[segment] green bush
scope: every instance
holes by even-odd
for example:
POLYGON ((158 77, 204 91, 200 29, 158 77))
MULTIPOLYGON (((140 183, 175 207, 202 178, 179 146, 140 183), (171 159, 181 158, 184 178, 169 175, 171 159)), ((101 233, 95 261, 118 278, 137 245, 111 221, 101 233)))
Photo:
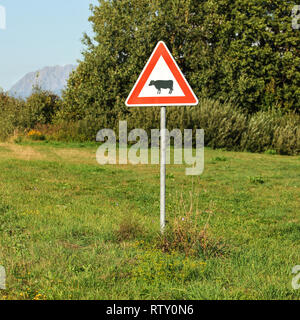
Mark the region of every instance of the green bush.
POLYGON ((255 152, 265 152, 270 149, 275 151, 280 154, 286 154, 291 155, 300 153, 299 152, 300 141, 299 136, 300 117, 295 114, 288 114, 284 115, 278 111, 269 111, 265 112, 259 112, 249 117, 247 129, 243 134, 240 149, 255 152))
POLYGON ((6 93, 0 92, 0 139, 5 140, 17 132, 23 132, 29 129, 34 129, 39 124, 51 124, 55 115, 60 108, 61 104, 61 99, 57 96, 48 91, 44 91, 37 87, 36 86, 31 96, 24 100, 11 97, 6 93))
MULTIPOLYGON (((234 107, 231 102, 223 103, 209 99, 202 99, 197 107, 167 107, 167 126, 170 131, 179 128, 183 133, 183 129, 205 129, 205 146, 230 150, 257 152, 269 152, 290 155, 300 154, 300 116, 294 113, 283 114, 279 111, 261 111, 252 115, 245 115, 240 108, 234 107)), ((62 120, 60 107, 62 102, 58 97, 46 91, 42 91, 37 88, 31 96, 25 101, 13 98, 0 91, 0 139, 4 140, 13 135, 17 136, 17 132, 29 132, 29 129, 35 129, 49 140, 72 142, 94 141, 99 130, 109 128, 118 133, 118 120, 128 120, 128 132, 135 128, 140 128, 146 130, 150 138, 152 129, 158 129, 160 125, 160 108, 156 107, 142 108, 132 108, 128 110, 127 115, 123 113, 108 116, 108 114, 96 117, 88 114, 81 120, 62 120)))
MULTIPOLYGON (((243 132, 246 130, 247 126, 246 121, 246 117, 239 109, 234 107, 229 103, 223 104, 218 101, 214 101, 209 99, 202 99, 197 107, 167 107, 167 126, 170 131, 173 129, 178 128, 183 132, 184 129, 205 129, 205 145, 214 148, 225 148, 233 150, 238 150, 243 132)), ((129 119, 128 117, 129 128, 142 128, 146 130, 149 136, 151 129, 160 128, 160 111, 158 107, 153 108, 141 108, 131 109, 129 119)))
MULTIPOLYGON (((247 115, 243 113, 241 109, 234 107, 230 102, 222 103, 209 99, 202 99, 197 107, 167 107, 167 126, 169 130, 177 128, 182 131, 189 128, 194 130, 199 129, 205 129, 205 146, 216 148, 223 148, 229 150, 257 152, 265 152, 269 150, 273 150, 279 154, 283 154, 292 155, 300 153, 300 116, 294 113, 284 114, 277 110, 261 111, 252 115, 247 115)), ((128 118, 128 130, 135 128, 141 128, 146 130, 150 137, 151 129, 160 128, 160 111, 158 107, 152 107, 150 108, 137 108, 131 109, 128 118)))
POLYGON ((32 129, 38 124, 48 124, 52 123, 54 117, 60 108, 62 100, 56 95, 48 91, 41 90, 39 87, 35 87, 32 94, 27 98, 23 112, 22 111, 23 118, 20 124, 22 127, 32 129))
POLYGON ((283 127, 277 127, 274 133, 273 145, 275 150, 280 154, 291 155, 295 155, 300 154, 300 122, 297 126, 290 123, 283 127))
POLYGON ((225 148, 229 150, 238 150, 240 145, 241 138, 243 133, 247 127, 246 117, 240 109, 236 108, 230 103, 225 103, 223 104, 218 101, 205 99, 200 102, 199 107, 192 107, 190 117, 192 120, 194 129, 200 128, 205 130, 205 145, 214 148, 225 148))
POLYGON ((22 117, 22 113, 24 109, 25 103, 22 99, 16 99, 9 96, 6 93, 0 92, 0 140, 5 140, 14 134, 20 126, 20 118, 22 117))
POLYGON ((60 141, 69 142, 76 142, 95 141, 98 130, 102 129, 101 125, 99 125, 97 119, 93 120, 65 121, 55 121, 54 124, 48 125, 38 125, 36 128, 40 131, 46 136, 48 140, 60 141))
POLYGON ((247 130, 243 133, 241 143, 241 149, 253 152, 263 152, 273 147, 272 146, 274 136, 274 132, 277 126, 280 126, 281 120, 280 115, 275 113, 269 112, 259 112, 250 117, 247 126, 247 130))

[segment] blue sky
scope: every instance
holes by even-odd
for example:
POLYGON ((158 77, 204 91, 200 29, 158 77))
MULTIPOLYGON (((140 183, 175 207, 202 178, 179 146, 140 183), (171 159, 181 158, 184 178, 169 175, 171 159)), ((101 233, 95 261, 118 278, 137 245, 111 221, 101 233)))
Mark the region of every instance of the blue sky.
POLYGON ((81 52, 84 48, 81 42, 82 36, 84 32, 91 34, 91 26, 87 19, 91 13, 89 9, 90 4, 97 4, 98 0, 0 0, 0 6, 4 6, 6 10, 6 30, 0 29, 0 85, 4 90, 8 90, 15 83, 27 73, 49 66, 71 64, 75 64, 77 59, 81 59, 81 52))

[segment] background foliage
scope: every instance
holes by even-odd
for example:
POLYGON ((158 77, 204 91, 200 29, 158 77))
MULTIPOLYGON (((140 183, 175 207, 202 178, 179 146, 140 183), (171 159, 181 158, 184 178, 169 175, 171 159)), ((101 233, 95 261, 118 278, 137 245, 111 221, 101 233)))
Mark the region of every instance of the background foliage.
POLYGON ((248 113, 275 108, 285 111, 299 111, 300 95, 299 83, 300 77, 300 57, 299 53, 300 41, 298 30, 292 30, 291 11, 295 1, 222 0, 215 1, 183 0, 168 1, 126 0, 111 1, 99 0, 99 6, 93 7, 91 19, 95 35, 92 40, 85 34, 84 41, 86 47, 83 60, 71 78, 64 96, 65 103, 62 118, 69 119, 98 118, 112 125, 121 114, 126 113, 124 101, 156 44, 160 40, 164 40, 198 96, 205 98, 212 98, 224 102, 229 100, 248 113))
POLYGON ((93 39, 84 34, 83 41, 85 48, 77 70, 72 73, 62 99, 37 87, 31 96, 24 101, 10 97, 4 93, 0 93, 0 138, 5 139, 15 133, 37 129, 48 139, 70 141, 81 141, 94 140, 98 129, 111 128, 117 131, 119 120, 127 120, 130 128, 143 128, 148 131, 159 126, 159 108, 127 109, 124 102, 157 42, 164 40, 200 100, 199 107, 168 108, 168 129, 204 128, 206 136, 206 145, 215 148, 261 152, 271 150, 284 154, 298 154, 300 147, 299 118, 300 102, 300 58, 299 51, 300 43, 299 30, 292 30, 291 10, 297 1, 219 0, 176 0, 172 1, 152 0, 99 0, 99 5, 91 7, 92 14, 90 18, 94 32, 93 39))
POLYGON ((26 99, 26 101, 14 98, 3 92, 0 92, 0 139, 4 140, 14 133, 14 132, 28 130, 33 128, 38 125, 46 125, 52 123, 54 117, 61 107, 61 99, 51 92, 42 90, 38 87, 35 87, 31 96, 26 99))

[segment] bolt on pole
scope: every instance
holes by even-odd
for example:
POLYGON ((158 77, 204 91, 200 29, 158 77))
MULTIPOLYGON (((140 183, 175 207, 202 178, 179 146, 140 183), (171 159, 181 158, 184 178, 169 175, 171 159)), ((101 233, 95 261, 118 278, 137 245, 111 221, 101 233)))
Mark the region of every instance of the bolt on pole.
POLYGON ((161 152, 160 159, 161 157, 160 166, 160 225, 161 233, 164 233, 166 221, 166 107, 161 107, 161 152))

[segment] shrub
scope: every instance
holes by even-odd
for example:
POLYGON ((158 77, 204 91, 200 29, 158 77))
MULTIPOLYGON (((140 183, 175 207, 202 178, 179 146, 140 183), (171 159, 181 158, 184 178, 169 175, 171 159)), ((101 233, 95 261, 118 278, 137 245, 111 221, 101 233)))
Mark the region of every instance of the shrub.
POLYGON ((97 120, 81 120, 77 121, 57 121, 52 125, 45 127, 47 139, 51 140, 61 141, 68 142, 76 142, 95 141, 98 130, 100 130, 101 126, 97 124, 97 120))
POLYGON ((266 112, 259 112, 250 117, 247 129, 242 138, 241 143, 241 149, 253 152, 264 152, 271 149, 280 154, 286 154, 291 155, 299 153, 300 143, 299 135, 300 117, 295 114, 288 114, 284 115, 280 112, 271 110, 266 112))
POLYGON ((273 143, 274 149, 278 152, 276 153, 287 155, 295 155, 300 154, 300 124, 296 126, 292 124, 287 124, 286 126, 282 127, 278 127, 276 128, 274 134, 273 143))
POLYGON ((34 129, 37 124, 48 124, 52 123, 54 116, 60 107, 61 101, 59 97, 47 91, 43 91, 37 87, 32 94, 26 101, 11 97, 6 93, 0 92, 0 139, 5 140, 15 133, 17 131, 25 131, 25 129, 34 129))
POLYGON ((246 130, 247 126, 246 117, 241 110, 235 107, 230 102, 223 104, 217 101, 206 99, 200 101, 199 107, 195 107, 191 108, 191 114, 190 116, 192 120, 194 129, 200 128, 205 130, 205 145, 214 148, 225 148, 229 150, 238 150, 243 132, 246 130))
POLYGON ((249 120, 247 130, 243 134, 241 142, 241 148, 248 151, 255 152, 263 152, 272 147, 272 143, 273 141, 275 128, 280 125, 281 119, 279 115, 275 113, 269 112, 259 112, 252 116, 249 120))
POLYGON ((41 90, 39 87, 35 87, 31 96, 27 98, 24 110, 22 112, 24 119, 20 125, 26 128, 30 128, 30 129, 34 128, 38 124, 48 124, 52 123, 53 119, 57 112, 60 108, 61 104, 61 99, 56 95, 48 91, 41 90))
MULTIPOLYGON (((205 129, 205 146, 238 151, 263 152, 291 155, 296 155, 300 153, 300 116, 294 113, 284 114, 277 110, 261 111, 252 115, 246 115, 240 109, 235 107, 229 102, 223 103, 209 99, 202 99, 197 107, 167 107, 167 126, 170 131, 178 128, 182 132, 186 129, 193 129, 195 135, 195 129, 205 129)), ((63 120, 60 109, 62 102, 60 98, 47 91, 36 88, 33 93, 26 101, 13 98, 0 91, 0 140, 4 140, 18 133, 23 133, 29 129, 34 129, 40 132, 41 136, 32 135, 31 139, 44 139, 69 142, 95 141, 97 132, 104 128, 114 129, 117 134, 119 120, 128 120, 128 132, 135 128, 141 128, 146 130, 150 138, 152 129, 158 129, 160 125, 160 108, 156 107, 142 108, 130 108, 125 116, 125 112, 118 114, 108 113, 94 117, 90 114, 79 120, 63 120)))
MULTIPOLYGON (((207 99, 202 99, 199 104, 199 106, 193 107, 167 107, 167 126, 170 131, 178 128, 183 132, 184 129, 205 129, 205 145, 214 148, 224 148, 234 150, 238 150, 242 134, 246 129, 246 116, 239 109, 234 107, 229 103, 223 104, 218 101, 207 99)), ((129 127, 128 129, 137 128, 142 128, 146 130, 149 136, 152 129, 160 127, 160 109, 152 107, 154 108, 143 108, 131 109, 128 119, 129 127)))
POLYGON ((9 136, 14 135, 15 130, 20 127, 20 119, 22 116, 22 112, 24 108, 25 103, 23 100, 14 98, 9 96, 6 93, 0 92, 0 140, 6 140, 9 136))
MULTIPOLYGON (((179 128, 183 132, 184 129, 204 129, 205 133, 205 146, 216 148, 223 148, 228 150, 258 152, 264 152, 268 150, 274 150, 278 153, 291 155, 300 153, 299 148, 299 138, 300 116, 294 113, 288 114, 283 114, 279 111, 270 110, 250 115, 244 114, 241 109, 234 107, 230 102, 224 103, 208 99, 202 99, 197 107, 167 107, 167 126, 170 131, 175 128, 179 128)), ((146 130, 149 137, 152 129, 160 127, 160 110, 156 107, 140 108, 130 109, 127 117, 128 125, 128 132, 134 128, 142 128, 146 130)))

